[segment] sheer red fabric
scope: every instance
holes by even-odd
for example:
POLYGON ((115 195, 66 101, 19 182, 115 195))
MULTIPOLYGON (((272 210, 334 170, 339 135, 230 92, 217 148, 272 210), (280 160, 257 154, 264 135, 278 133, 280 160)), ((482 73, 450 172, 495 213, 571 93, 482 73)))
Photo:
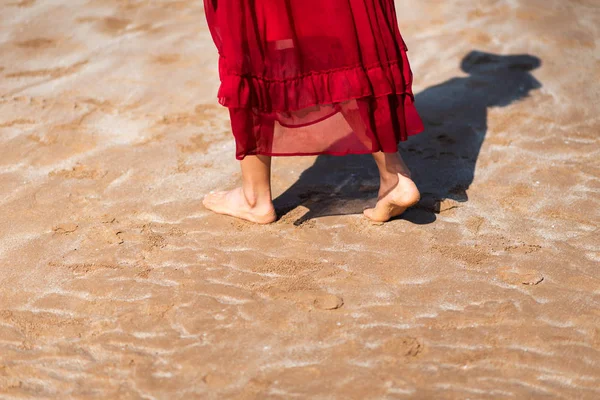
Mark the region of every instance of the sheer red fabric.
POLYGON ((205 11, 211 33, 219 53, 219 71, 221 82, 218 97, 221 104, 229 108, 232 130, 236 143, 236 158, 241 161, 245 156, 258 154, 278 156, 329 154, 337 155, 371 153, 379 151, 396 152, 398 143, 423 130, 423 124, 415 108, 412 90, 412 74, 406 54, 407 48, 400 34, 393 0, 205 0, 205 11))

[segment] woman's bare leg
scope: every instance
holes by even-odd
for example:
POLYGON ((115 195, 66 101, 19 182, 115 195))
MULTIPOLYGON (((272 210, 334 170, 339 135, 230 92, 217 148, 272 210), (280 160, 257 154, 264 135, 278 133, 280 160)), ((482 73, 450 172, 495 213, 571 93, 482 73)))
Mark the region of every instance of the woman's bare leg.
POLYGON ((380 173, 380 186, 377 203, 374 208, 369 208, 364 210, 364 215, 370 219, 377 222, 383 222, 387 221, 391 218, 401 214, 409 207, 417 203, 420 198, 420 194, 414 182, 412 181, 410 171, 398 153, 388 153, 378 152, 373 154, 380 173))
POLYGON ((228 215, 257 223, 265 224, 275 221, 277 217, 275 211, 272 201, 272 197, 270 181, 271 171, 271 156, 266 156, 259 155, 255 156, 247 156, 240 162, 242 173, 242 186, 229 191, 224 191, 212 192, 205 196, 203 203, 205 207, 216 213, 228 215))

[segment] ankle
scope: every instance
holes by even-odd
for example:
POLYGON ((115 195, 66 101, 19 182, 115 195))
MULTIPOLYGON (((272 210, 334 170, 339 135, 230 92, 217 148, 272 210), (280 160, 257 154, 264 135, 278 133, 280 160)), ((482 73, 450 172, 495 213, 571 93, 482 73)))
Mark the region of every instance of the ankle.
POLYGON ((396 184, 399 180, 403 178, 407 178, 412 180, 411 174, 408 168, 404 168, 401 166, 397 166, 399 167, 389 168, 385 170, 380 170, 380 182, 383 184, 396 184))
POLYGON ((408 169, 399 168, 392 171, 386 171, 384 172, 380 171, 380 180, 382 184, 392 184, 394 185, 398 183, 400 179, 407 178, 412 180, 411 174, 408 169))
POLYGON ((394 186, 399 182, 399 178, 397 174, 386 173, 384 174, 380 174, 380 186, 387 187, 394 186))
POLYGON ((248 205, 252 208, 259 208, 267 206, 272 206, 271 192, 270 188, 259 189, 251 187, 243 186, 242 188, 242 192, 248 205))

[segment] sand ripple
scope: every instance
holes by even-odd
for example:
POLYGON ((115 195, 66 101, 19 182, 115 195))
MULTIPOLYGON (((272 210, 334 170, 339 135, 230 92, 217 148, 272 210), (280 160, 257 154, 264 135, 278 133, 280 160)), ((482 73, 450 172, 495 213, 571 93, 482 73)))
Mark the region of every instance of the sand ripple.
POLYGON ((593 85, 600 77, 593 53, 598 44, 599 11, 595 1, 479 1, 476 8, 469 2, 398 1, 399 17, 415 71, 417 102, 428 132, 404 144, 402 150, 424 195, 421 203, 402 218, 385 225, 371 224, 359 215, 376 193, 378 181, 369 157, 276 159, 272 175, 280 221, 261 227, 209 214, 200 204, 204 192, 240 183, 226 111, 214 103, 218 82, 215 51, 204 22, 201 0, 58 2, 10 0, 2 6, 0 25, 0 183, 2 190, 0 230, 0 398, 107 398, 187 399, 344 398, 368 399, 535 398, 600 399, 600 281, 598 277, 600 188, 598 94, 593 85))

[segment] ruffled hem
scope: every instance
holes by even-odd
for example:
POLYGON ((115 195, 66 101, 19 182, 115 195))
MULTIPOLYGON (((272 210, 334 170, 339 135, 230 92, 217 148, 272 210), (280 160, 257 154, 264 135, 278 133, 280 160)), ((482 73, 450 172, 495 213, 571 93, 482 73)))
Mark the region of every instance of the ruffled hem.
MULTIPOLYGON (((379 152, 390 153, 398 153, 398 142, 395 148, 385 148, 381 147, 368 150, 356 150, 352 149, 344 151, 330 151, 326 150, 309 152, 273 152, 257 150, 244 153, 237 153, 235 156, 236 160, 242 161, 247 156, 252 156, 257 155, 275 157, 293 157, 316 156, 325 155, 336 156, 359 155, 371 154, 379 152)), ((421 130, 416 130, 408 134, 408 136, 413 136, 421 132, 421 130)), ((399 141, 402 142, 406 141, 406 138, 399 141)))
POLYGON ((360 154, 372 153, 380 151, 390 153, 397 151, 399 142, 407 140, 409 136, 415 135, 423 131, 424 127, 410 96, 393 94, 379 97, 367 97, 340 103, 332 107, 318 107, 295 120, 290 124, 284 123, 270 114, 260 113, 248 108, 229 108, 232 131, 236 141, 236 157, 239 161, 248 155, 293 156, 326 154, 335 155, 360 154))
POLYGON ((277 80, 248 75, 238 75, 222 72, 218 98, 220 104, 229 108, 249 108, 262 113, 297 111, 318 105, 331 104, 367 97, 379 97, 392 94, 401 95, 408 95, 414 102, 414 97, 411 89, 412 83, 412 74, 406 60, 397 60, 384 65, 380 64, 368 67, 358 66, 303 75, 288 79, 277 80))
POLYGON ((375 153, 380 151, 389 152, 397 152, 397 147, 395 151, 385 151, 381 149, 363 150, 332 151, 303 152, 282 152, 254 151, 243 154, 236 154, 235 158, 238 160, 243 160, 247 156, 260 155, 264 156, 279 157, 292 157, 296 156, 300 157, 307 156, 312 156, 327 155, 336 156, 359 155, 370 154, 375 153))

